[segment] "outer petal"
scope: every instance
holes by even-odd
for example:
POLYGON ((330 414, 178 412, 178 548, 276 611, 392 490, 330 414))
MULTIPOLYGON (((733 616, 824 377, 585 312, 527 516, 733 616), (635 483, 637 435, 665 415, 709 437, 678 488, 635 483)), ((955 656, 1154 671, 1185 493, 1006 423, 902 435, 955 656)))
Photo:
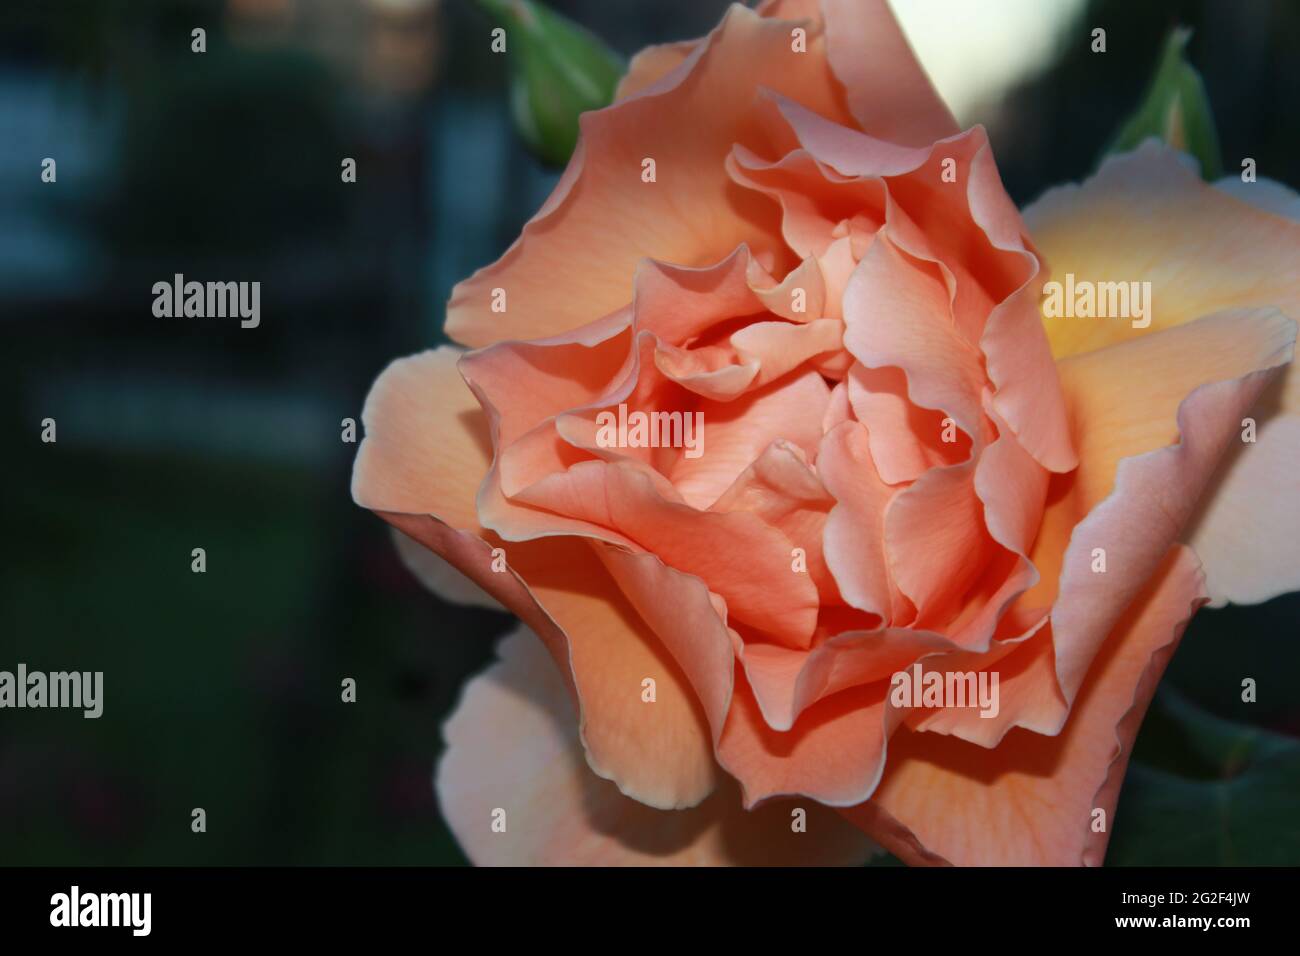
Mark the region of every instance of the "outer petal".
POLYGON ((448 346, 394 361, 380 375, 369 392, 362 414, 365 435, 358 449, 352 476, 352 494, 358 505, 374 510, 436 515, 455 528, 479 529, 475 506, 476 490, 491 463, 491 440, 486 416, 455 367, 462 352, 448 346))
MULTIPOLYGON (((673 570, 653 555, 626 551, 609 546, 601 546, 597 549, 602 561, 632 606, 668 649, 689 680, 710 725, 714 743, 720 736, 732 696, 735 648, 740 640, 727 626, 725 604, 698 579, 673 570)), ((657 672, 644 675, 653 678, 658 679, 657 672)))
POLYGON ((1300 313, 1300 224, 1254 208, 1201 181, 1176 152, 1151 140, 1134 152, 1109 159, 1095 176, 1081 184, 1054 188, 1025 210, 1024 218, 1058 282, 1073 274, 1076 281, 1114 282, 1151 281, 1151 325, 1145 329, 1133 328, 1130 320, 1065 318, 1044 318, 1053 354, 1059 357, 1084 352, 1181 324, 1210 313, 1231 308, 1274 306, 1295 319, 1300 313))
POLYGON ((449 747, 437 769, 436 788, 442 811, 471 861, 483 865, 798 865, 859 865, 873 853, 873 844, 832 812, 809 801, 771 805, 745 813, 734 785, 728 784, 691 811, 659 811, 631 801, 586 768, 561 681, 550 669, 540 642, 524 629, 505 639, 499 649, 501 660, 467 686, 463 699, 444 730, 449 747), (807 832, 793 832, 791 811, 796 804, 807 811, 807 832), (493 832, 493 811, 505 810, 506 832, 493 832))
MULTIPOLYGON (((457 528, 479 530, 474 501, 476 488, 491 458, 487 419, 455 367, 461 350, 444 347, 394 361, 382 372, 369 393, 361 416, 365 433, 354 464, 352 488, 356 503, 373 509, 438 515, 457 528)), ((448 602, 501 609, 501 604, 440 556, 422 547, 403 534, 395 534, 398 552, 405 566, 431 591, 448 602)))
POLYGON ((1060 556, 1059 592, 1051 615, 1061 689, 1069 702, 1082 683, 1093 654, 1172 542, 1176 541, 1227 447, 1239 438, 1240 421, 1278 370, 1292 359, 1296 324, 1272 309, 1227 312, 1061 363, 1061 372, 1081 461, 1079 471, 1056 482, 1032 558, 1044 575, 1040 591, 1025 598, 1028 606, 1039 606, 1058 578, 1056 566, 1060 556), (1096 549, 1104 550, 1105 572, 1094 571, 1102 557, 1096 549), (1062 551, 1059 544, 1067 533, 1070 545, 1062 551))
MULTIPOLYGON (((1081 184, 1053 188, 1025 211, 1025 218, 1059 282, 1072 273, 1078 281, 1151 281, 1151 325, 1137 330, 1129 322, 1056 318, 1044 320, 1054 354, 1064 357, 1170 327, 1220 309, 1273 305, 1294 319, 1300 318, 1300 227, 1296 195, 1273 182, 1205 184, 1177 152, 1150 140, 1135 152, 1107 160, 1097 175, 1081 184)), ((1204 563, 1214 603, 1260 601, 1300 586, 1300 512, 1273 508, 1269 489, 1295 492, 1286 475, 1295 476, 1300 407, 1300 375, 1291 369, 1259 402, 1257 443, 1233 451, 1188 535, 1204 563)))
MULTIPOLYGON (((674 656, 626 598, 584 540, 553 538, 535 542, 504 542, 479 527, 473 510, 474 490, 489 461, 484 417, 456 370, 457 349, 441 349, 393 363, 377 380, 362 415, 368 432, 358 452, 353 484, 355 497, 428 552, 427 557, 413 558, 411 544, 401 548, 428 583, 442 584, 447 574, 463 573, 474 586, 519 616, 542 637, 582 713, 582 739, 592 768, 598 775, 614 779, 623 791, 657 807, 691 806, 712 792, 719 776, 712 752, 730 686, 730 669, 717 667, 715 683, 706 683, 695 669, 689 677, 674 656), (640 704, 641 681, 648 676, 656 678, 659 696, 653 713, 640 704), (503 548, 508 568, 503 573, 493 569, 492 548, 503 548), (717 727, 712 733, 699 700, 708 700, 717 727)), ((699 609, 702 585, 664 568, 657 586, 672 597, 672 607, 702 636, 709 621, 689 617, 688 609, 699 609)), ((703 609, 721 627, 704 592, 703 609)))
POLYGON ((1300 497, 1300 370, 1293 364, 1268 388, 1251 413, 1257 427, 1256 442, 1232 444, 1218 475, 1206 493, 1199 513, 1190 521, 1186 539, 1204 563, 1213 605, 1258 603, 1300 588, 1300 511, 1294 504, 1300 497))
POLYGON ((404 566, 435 595, 449 603, 505 611, 504 606, 439 555, 429 550, 408 536, 392 528, 391 532, 395 547, 404 566))
POLYGON ((1100 865, 1112 829, 1119 789, 1135 736, 1159 679, 1191 615, 1204 602, 1203 581, 1192 552, 1181 546, 1173 548, 1155 577, 1106 642, 1077 699, 1071 718, 1058 737, 1013 730, 996 749, 987 750, 954 738, 899 732, 891 740, 888 770, 870 801, 845 812, 878 841, 908 863, 951 863, 959 865, 1100 865), (1093 832, 1094 810, 1104 810, 1105 832, 1093 832))
MULTIPOLYGON (((1250 414, 1256 423, 1256 442, 1234 445, 1204 498, 1201 510, 1191 523, 1187 539, 1202 561, 1213 604, 1259 602, 1300 588, 1300 513, 1294 508, 1278 507, 1278 503, 1295 499, 1300 492, 1300 371, 1293 362, 1266 391, 1250 414)), ((1248 184, 1233 176, 1216 184, 1220 189, 1269 212, 1300 223, 1300 196, 1279 183, 1264 179, 1248 184)), ((1300 308, 1289 312, 1292 318, 1300 318, 1300 308)))
POLYGON ((694 806, 715 789, 718 779, 708 715, 700 706, 703 698, 713 712, 724 708, 732 677, 728 668, 715 668, 704 681, 695 665, 708 651, 709 627, 718 625, 705 593, 701 614, 699 581, 664 568, 656 582, 679 623, 699 636, 697 655, 681 664, 610 577, 585 540, 548 538, 538 542, 504 543, 509 570, 494 573, 490 545, 477 536, 455 530, 430 517, 380 513, 385 520, 446 559, 523 620, 541 637, 577 705, 581 738, 592 771, 615 782, 624 793, 651 806, 666 808, 694 806), (657 682, 657 701, 653 711, 641 703, 642 681, 649 676, 657 682))
MULTIPOLYGON (((1226 447, 1236 442, 1239 420, 1280 363, 1288 359, 1295 326, 1286 318, 1265 309, 1216 315, 1166 332, 1063 361, 1060 369, 1082 465, 1076 473, 1055 478, 1032 555, 1043 576, 1015 609, 1032 623, 1051 604, 1052 622, 991 661, 977 661, 972 665, 1001 672, 1003 708, 993 721, 945 710, 908 723, 912 726, 952 734, 993 747, 1013 725, 1050 735, 1058 732, 1101 644, 1179 532, 1226 447), (1104 558, 1106 571, 1093 570, 1104 558)), ((1010 506, 1031 496, 1030 488, 1010 497, 1005 477, 986 483, 986 492, 1007 500, 991 511, 1012 518, 997 534, 1008 546, 1022 552, 1031 511, 1017 513, 1010 506)))

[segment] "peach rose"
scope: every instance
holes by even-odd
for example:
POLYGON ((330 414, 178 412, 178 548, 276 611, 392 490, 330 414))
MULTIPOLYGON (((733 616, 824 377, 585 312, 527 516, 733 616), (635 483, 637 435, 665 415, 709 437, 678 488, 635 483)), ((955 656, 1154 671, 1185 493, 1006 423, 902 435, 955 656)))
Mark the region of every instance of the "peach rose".
MULTIPOLYGON (((354 477, 354 499, 400 529, 407 562, 439 593, 499 600, 527 626, 500 645, 500 663, 470 684, 451 722, 436 784, 444 815, 476 863, 861 863, 879 843, 909 863, 1076 864, 1102 861, 1130 748, 1156 684, 1192 613, 1208 600, 1258 601, 1300 585, 1300 534, 1294 500, 1300 465, 1300 386, 1283 382, 1300 300, 1300 225, 1203 183, 1175 152, 1152 143, 1107 163, 1093 180, 1051 192, 1021 216, 1004 191, 983 129, 957 130, 881 0, 781 0, 752 11, 736 4, 706 39, 642 51, 609 108, 582 116, 580 145, 555 191, 502 259, 457 286, 448 309, 447 334, 473 352, 443 347, 392 363, 372 387, 354 477), (1150 282, 1146 318, 1042 317, 1048 263, 1069 284, 1150 282), (1255 443, 1242 442, 1243 421, 1264 393, 1255 443)), ((1262 183, 1258 203, 1295 200, 1262 183)))

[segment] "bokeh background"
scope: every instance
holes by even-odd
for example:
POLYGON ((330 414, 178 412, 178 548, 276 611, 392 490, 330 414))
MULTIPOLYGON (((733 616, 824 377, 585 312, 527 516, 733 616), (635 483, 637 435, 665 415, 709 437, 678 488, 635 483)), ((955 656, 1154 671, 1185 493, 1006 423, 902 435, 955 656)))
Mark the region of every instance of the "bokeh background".
MULTIPOLYGON (((447 606, 423 591, 400 565, 385 525, 350 503, 351 446, 340 441, 340 420, 358 418, 368 384, 388 360, 442 341, 443 304, 454 281, 500 255, 558 178, 528 155, 510 127, 503 58, 489 53, 489 21, 470 0, 7 0, 0 9, 0 411, 4 440, 0 668, 103 670, 105 716, 85 721, 78 711, 0 710, 0 864, 463 864, 430 787, 443 719, 511 622, 505 614, 447 606), (153 318, 151 285, 178 272, 195 278, 262 281, 262 322, 153 318), (341 157, 357 159, 358 183, 340 183, 341 157), (191 548, 207 549, 207 574, 190 573, 191 548), (207 29, 208 52, 190 53, 190 30, 207 29), (42 158, 57 158, 57 184, 40 182, 42 158), (39 441, 44 417, 57 419, 57 444, 39 441), (342 678, 358 681, 357 703, 340 702, 342 678), (193 807, 207 810, 207 833, 190 832, 193 807)), ((897 0, 903 24, 963 123, 986 123, 1010 194, 1023 205, 1052 183, 1086 176, 1118 124, 1138 104, 1167 31, 1180 22, 1196 29, 1189 50, 1207 85, 1230 173, 1253 156, 1261 174, 1300 186, 1300 2, 1217 0, 897 0), (1094 26, 1107 29, 1107 53, 1088 50, 1094 26)), ((1290 596, 1259 607, 1202 612, 1193 623, 1143 733, 1115 823, 1110 863, 1300 863, 1300 600, 1290 596), (1240 701, 1240 680, 1258 680, 1258 703, 1240 701)), ((619 52, 703 34, 722 16, 723 0, 556 0, 551 6, 594 31, 619 52)))

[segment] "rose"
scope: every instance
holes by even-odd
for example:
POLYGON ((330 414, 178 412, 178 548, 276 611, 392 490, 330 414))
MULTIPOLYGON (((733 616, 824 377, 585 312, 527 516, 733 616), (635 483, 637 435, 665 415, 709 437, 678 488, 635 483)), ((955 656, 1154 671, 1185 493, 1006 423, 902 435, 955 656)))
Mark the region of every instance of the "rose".
MULTIPOLYGON (((861 862, 875 840, 910 863, 1100 863, 1132 741, 1160 676, 1193 611, 1208 600, 1257 601, 1300 585, 1294 496, 1300 390, 1286 378, 1300 296, 1300 225, 1202 183, 1174 151, 1152 144, 1110 162, 1089 182, 1051 192, 1020 217, 1002 189, 983 130, 957 131, 881 2, 799 0, 731 10, 704 41, 647 49, 634 60, 613 107, 583 116, 580 146, 555 192, 502 259, 456 287, 447 332, 473 352, 442 348, 393 363, 367 398, 353 497, 397 527, 407 563, 439 593, 475 600, 459 570, 528 625, 500 645, 501 662, 470 684, 450 724, 437 782, 444 814, 474 862, 861 862), (1151 282, 1152 319, 1040 317, 1047 265, 1078 283, 1151 282), (703 454, 610 439, 602 424, 618 413, 703 415, 703 454), (998 678, 996 708, 900 699, 894 689, 929 676, 998 678), (1243 443, 1243 420, 1258 400, 1256 441, 1243 443)), ((1272 185, 1248 198, 1279 211, 1295 197, 1272 185)))

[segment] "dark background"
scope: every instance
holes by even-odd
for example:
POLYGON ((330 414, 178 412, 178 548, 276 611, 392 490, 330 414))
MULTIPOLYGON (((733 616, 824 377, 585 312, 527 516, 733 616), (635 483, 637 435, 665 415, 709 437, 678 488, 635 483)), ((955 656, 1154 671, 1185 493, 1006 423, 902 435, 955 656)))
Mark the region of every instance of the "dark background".
MULTIPOLYGON (((442 306, 453 282, 501 253, 556 180, 525 153, 509 127, 502 60, 488 52, 489 23, 468 0, 6 0, 0 8, 0 418, 4 439, 0 669, 104 671, 104 717, 85 721, 79 711, 0 710, 0 864, 351 864, 464 862, 437 811, 430 781, 443 719, 511 622, 507 615, 447 606, 423 591, 400 566, 384 524, 351 504, 348 479, 355 446, 340 441, 340 419, 357 418, 369 383, 389 360, 441 341, 442 306), (245 331, 232 319, 155 319, 151 286, 179 272, 197 278, 262 282, 262 326, 245 331), (208 53, 190 53, 190 29, 207 29, 208 53), (358 183, 339 182, 343 156, 357 159, 358 183), (58 160, 57 184, 40 182, 41 159, 58 160), (57 419, 58 443, 41 443, 40 421, 57 419), (190 573, 193 547, 207 549, 207 573, 190 573), (342 678, 358 681, 357 703, 340 702, 342 678), (193 807, 207 810, 207 833, 190 832, 193 807)), ((1170 689, 1143 729, 1137 768, 1121 801, 1110 862, 1300 862, 1295 759, 1259 778, 1256 726, 1284 753, 1300 732, 1300 604, 1293 596, 1256 608, 1201 612, 1171 670, 1170 689), (1197 728, 1208 713, 1231 719, 1224 748, 1208 748, 1197 728), (1259 703, 1240 703, 1241 677, 1259 680, 1259 703), (1241 837, 1243 819, 1264 828, 1241 837)), ((1205 77, 1230 173, 1251 155, 1263 175, 1300 185, 1300 3, 1111 1, 1089 3, 1048 69, 982 110, 1010 193, 1022 205, 1053 183, 1086 175, 1119 122, 1137 105, 1167 30, 1178 22, 1196 27, 1190 55, 1205 77), (1108 28, 1106 56, 1088 52, 1092 25, 1108 28)), ((707 33, 726 6, 719 0, 558 0, 553 4, 621 51, 707 33)))

